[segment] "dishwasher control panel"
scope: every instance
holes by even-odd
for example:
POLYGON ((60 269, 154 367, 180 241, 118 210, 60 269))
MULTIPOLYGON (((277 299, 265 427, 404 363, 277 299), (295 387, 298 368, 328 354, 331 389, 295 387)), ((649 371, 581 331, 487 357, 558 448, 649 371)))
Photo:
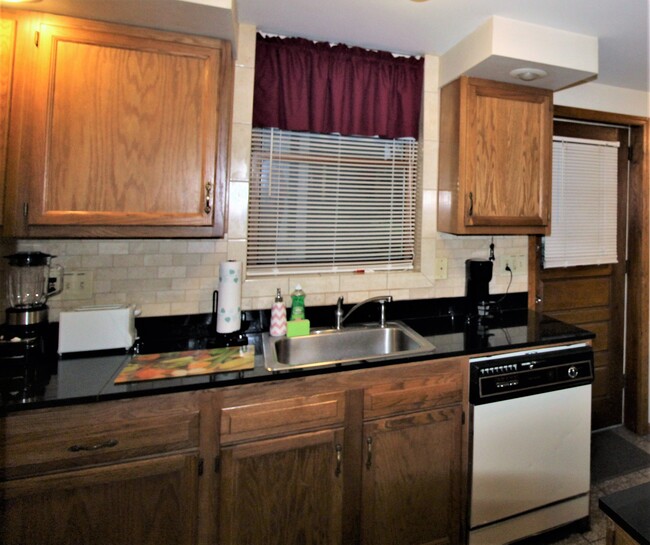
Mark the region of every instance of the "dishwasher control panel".
POLYGON ((580 344, 475 358, 470 359, 470 402, 475 405, 524 396, 591 383, 594 377, 593 364, 593 351, 589 345, 580 344))

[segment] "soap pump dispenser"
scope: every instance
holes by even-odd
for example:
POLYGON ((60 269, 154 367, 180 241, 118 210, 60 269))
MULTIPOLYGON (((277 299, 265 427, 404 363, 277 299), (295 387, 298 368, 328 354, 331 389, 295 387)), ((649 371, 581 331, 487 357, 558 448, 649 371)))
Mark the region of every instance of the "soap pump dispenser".
POLYGON ((286 307, 281 294, 281 291, 278 287, 276 295, 271 311, 270 335, 276 337, 286 335, 287 329, 286 307))

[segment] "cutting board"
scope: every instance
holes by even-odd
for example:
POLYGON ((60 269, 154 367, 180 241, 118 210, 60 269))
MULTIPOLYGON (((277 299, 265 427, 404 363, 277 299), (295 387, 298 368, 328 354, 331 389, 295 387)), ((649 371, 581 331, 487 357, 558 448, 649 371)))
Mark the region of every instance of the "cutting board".
POLYGON ((255 349, 254 345, 220 348, 139 355, 133 356, 125 365, 115 380, 116 384, 149 380, 154 380, 185 377, 223 372, 229 372, 253 369, 254 365, 255 349))

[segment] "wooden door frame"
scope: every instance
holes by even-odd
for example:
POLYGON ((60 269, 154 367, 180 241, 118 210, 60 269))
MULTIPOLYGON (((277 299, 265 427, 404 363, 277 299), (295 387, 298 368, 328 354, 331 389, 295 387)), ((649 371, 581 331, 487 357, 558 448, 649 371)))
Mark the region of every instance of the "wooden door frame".
MULTIPOLYGON (((638 434, 644 435, 650 432, 649 403, 649 358, 650 294, 648 278, 650 266, 650 220, 649 216, 650 184, 650 122, 648 118, 561 106, 554 106, 554 116, 566 119, 630 126, 633 134, 630 178, 628 260, 627 269, 628 282, 627 297, 627 320, 624 405, 623 412, 625 426, 638 434)), ((528 307, 535 309, 538 290, 536 251, 538 237, 532 235, 529 239, 528 293, 528 307)))

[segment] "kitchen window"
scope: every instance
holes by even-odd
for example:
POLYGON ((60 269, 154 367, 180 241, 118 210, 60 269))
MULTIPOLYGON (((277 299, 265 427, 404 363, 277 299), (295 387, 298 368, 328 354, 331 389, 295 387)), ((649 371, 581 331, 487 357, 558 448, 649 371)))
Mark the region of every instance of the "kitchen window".
POLYGON ((418 165, 418 144, 414 138, 383 139, 376 137, 364 137, 318 134, 256 127, 253 131, 249 213, 247 269, 249 275, 309 272, 347 272, 361 270, 408 270, 413 268, 416 224, 418 165))
POLYGON ((247 275, 258 275, 385 270, 409 270, 413 268, 418 190, 418 145, 424 62, 422 58, 396 56, 390 53, 294 38, 270 37, 257 34, 256 50, 252 144, 248 217, 247 275))

